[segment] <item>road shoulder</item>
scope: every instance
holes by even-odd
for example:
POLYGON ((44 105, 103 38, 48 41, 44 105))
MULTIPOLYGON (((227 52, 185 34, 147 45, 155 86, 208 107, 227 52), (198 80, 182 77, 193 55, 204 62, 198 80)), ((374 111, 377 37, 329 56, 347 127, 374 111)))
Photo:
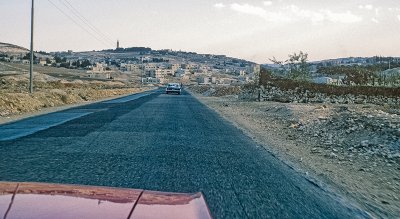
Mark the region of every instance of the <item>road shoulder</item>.
POLYGON ((20 113, 18 114, 14 114, 6 116, 0 116, 0 125, 1 125, 29 118, 47 114, 61 111, 73 108, 87 105, 100 102, 112 100, 121 98, 135 94, 137 94, 156 89, 154 88, 144 88, 146 89, 125 90, 127 91, 122 93, 124 94, 118 94, 112 95, 108 97, 99 97, 98 99, 81 102, 70 104, 65 104, 58 106, 46 107, 42 108, 38 108, 33 111, 20 113))
POLYGON ((390 162, 374 157, 370 157, 366 160, 364 156, 356 157, 349 159, 337 155, 338 153, 329 148, 319 145, 317 141, 305 137, 303 133, 294 127, 299 118, 295 107, 300 107, 303 114, 309 113, 306 109, 313 110, 322 106, 312 105, 302 105, 268 102, 253 102, 239 101, 236 96, 214 97, 207 97, 197 94, 193 94, 198 100, 216 112, 242 130, 256 142, 261 145, 284 162, 298 171, 304 173, 307 177, 326 189, 331 190, 348 199, 357 203, 368 212, 377 217, 400 217, 400 201, 398 196, 400 189, 400 180, 397 175, 400 169, 400 165, 395 162, 390 162))

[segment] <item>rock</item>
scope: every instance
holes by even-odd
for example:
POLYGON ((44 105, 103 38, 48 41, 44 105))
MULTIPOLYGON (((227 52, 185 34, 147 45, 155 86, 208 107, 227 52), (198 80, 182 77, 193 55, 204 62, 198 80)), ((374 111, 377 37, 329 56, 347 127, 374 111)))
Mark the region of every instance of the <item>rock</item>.
POLYGON ((299 127, 304 126, 300 123, 292 123, 290 126, 290 128, 298 129, 299 127))
POLYGON ((5 117, 9 115, 11 113, 8 111, 2 111, 1 113, 0 111, 0 116, 5 117))
POLYGON ((400 152, 398 152, 394 154, 388 154, 388 156, 386 156, 390 159, 400 158, 400 152))
POLYGON ((333 152, 332 151, 329 155, 330 158, 338 158, 338 155, 333 152))
POLYGON ((288 103, 292 102, 292 101, 289 95, 275 95, 270 99, 273 101, 284 103, 288 103))
POLYGON ((363 140, 365 141, 361 141, 360 146, 363 147, 368 147, 370 144, 369 140, 363 140))

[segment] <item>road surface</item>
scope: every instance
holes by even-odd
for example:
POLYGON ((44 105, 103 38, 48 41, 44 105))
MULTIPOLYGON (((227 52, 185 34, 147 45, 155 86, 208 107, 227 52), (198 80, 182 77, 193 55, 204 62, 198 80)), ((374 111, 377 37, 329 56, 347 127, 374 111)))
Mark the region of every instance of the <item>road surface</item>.
POLYGON ((0 126, 0 181, 25 181, 110 186, 172 192, 203 192, 212 214, 216 218, 363 218, 367 215, 317 186, 259 146, 243 133, 186 92, 181 95, 166 95, 160 90, 144 94, 134 95, 119 99, 79 107, 0 126))

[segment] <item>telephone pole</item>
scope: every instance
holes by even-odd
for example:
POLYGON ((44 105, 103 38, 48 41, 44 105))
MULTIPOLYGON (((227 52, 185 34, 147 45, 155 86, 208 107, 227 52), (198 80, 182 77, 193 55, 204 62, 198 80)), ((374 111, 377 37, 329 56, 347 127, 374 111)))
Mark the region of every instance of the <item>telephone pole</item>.
POLYGON ((32 95, 33 91, 33 66, 34 58, 33 47, 34 29, 34 0, 32 0, 31 17, 31 36, 30 53, 30 78, 29 91, 32 95))

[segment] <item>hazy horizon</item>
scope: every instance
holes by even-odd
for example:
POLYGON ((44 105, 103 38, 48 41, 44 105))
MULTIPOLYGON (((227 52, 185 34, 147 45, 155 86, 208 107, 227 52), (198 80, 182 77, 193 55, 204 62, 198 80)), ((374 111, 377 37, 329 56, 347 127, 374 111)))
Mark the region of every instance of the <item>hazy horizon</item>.
MULTIPOLYGON (((215 0, 197 0, 189 2, 181 0, 166 1, 122 0, 117 2, 89 0, 85 1, 69 0, 44 0, 35 2, 35 50, 54 51, 89 51, 115 48, 118 39, 121 47, 149 47, 157 50, 162 49, 224 55, 261 63, 265 63, 274 56, 279 60, 287 59, 287 55, 301 50, 308 53, 311 61, 348 57, 399 56, 400 41, 396 37, 400 35, 400 3, 394 0, 379 1, 375 0, 364 1, 358 0, 327 2, 312 0, 302 1, 286 0, 264 1, 247 0, 243 1, 215 0), (83 20, 77 17, 83 15, 83 20)), ((3 18, 0 22, 0 42, 9 43, 29 48, 30 32, 30 0, 0 1, 0 12, 3 18)))

